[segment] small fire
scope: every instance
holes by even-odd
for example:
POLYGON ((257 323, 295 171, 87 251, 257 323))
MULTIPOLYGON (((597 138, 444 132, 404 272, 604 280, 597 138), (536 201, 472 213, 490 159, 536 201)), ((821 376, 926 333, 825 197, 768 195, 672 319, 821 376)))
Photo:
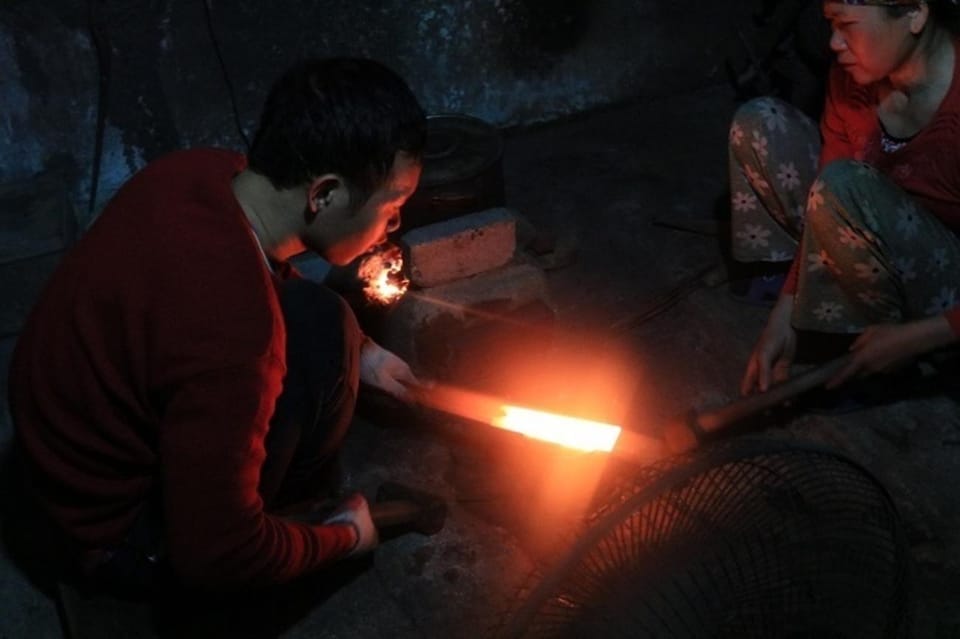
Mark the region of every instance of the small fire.
POLYGON ((405 294, 409 286, 409 281, 402 273, 403 261, 401 249, 394 245, 387 245, 386 247, 370 254, 361 261, 358 272, 358 276, 365 284, 364 293, 369 301, 386 305, 396 301, 405 294))
POLYGON ((502 415, 493 419, 491 425, 533 438, 588 452, 597 451, 611 452, 621 433, 621 427, 594 421, 564 416, 506 405, 502 407, 502 415))

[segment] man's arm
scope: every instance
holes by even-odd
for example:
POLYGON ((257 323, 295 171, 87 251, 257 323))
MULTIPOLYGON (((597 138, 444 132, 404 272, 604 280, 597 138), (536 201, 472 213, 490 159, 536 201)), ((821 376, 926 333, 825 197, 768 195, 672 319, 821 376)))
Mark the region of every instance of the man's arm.
POLYGON ((348 554, 357 543, 356 529, 348 524, 308 525, 265 514, 257 489, 260 469, 265 456, 264 439, 282 375, 278 373, 281 363, 265 357, 252 365, 208 372, 189 379, 173 392, 164 412, 160 436, 160 456, 166 544, 171 562, 178 575, 192 585, 214 588, 285 582, 348 554))

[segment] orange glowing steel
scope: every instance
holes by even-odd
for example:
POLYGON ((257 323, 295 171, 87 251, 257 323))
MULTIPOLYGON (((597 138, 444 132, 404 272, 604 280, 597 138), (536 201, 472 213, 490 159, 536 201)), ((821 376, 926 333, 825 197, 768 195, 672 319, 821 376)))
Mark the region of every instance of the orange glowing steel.
POLYGON ((409 280, 401 274, 403 263, 402 254, 398 248, 393 245, 386 249, 369 255, 361 262, 358 272, 359 278, 365 282, 364 293, 369 301, 387 304, 394 302, 404 295, 409 285, 409 280))
POLYGON ((507 405, 502 407, 503 415, 492 419, 492 425, 533 438, 588 452, 593 451, 612 452, 621 432, 621 428, 613 425, 577 418, 557 415, 549 413, 507 405))

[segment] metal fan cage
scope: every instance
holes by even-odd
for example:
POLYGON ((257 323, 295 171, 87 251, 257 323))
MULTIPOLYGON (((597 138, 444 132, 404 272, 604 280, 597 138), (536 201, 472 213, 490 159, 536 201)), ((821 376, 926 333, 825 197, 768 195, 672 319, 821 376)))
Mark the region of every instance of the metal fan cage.
POLYGON ((542 573, 498 634, 504 637, 608 637, 777 639, 906 637, 909 631, 908 553, 896 510, 884 487, 859 465, 833 451, 814 446, 766 440, 739 440, 663 465, 643 469, 588 520, 588 526, 561 562, 542 573))

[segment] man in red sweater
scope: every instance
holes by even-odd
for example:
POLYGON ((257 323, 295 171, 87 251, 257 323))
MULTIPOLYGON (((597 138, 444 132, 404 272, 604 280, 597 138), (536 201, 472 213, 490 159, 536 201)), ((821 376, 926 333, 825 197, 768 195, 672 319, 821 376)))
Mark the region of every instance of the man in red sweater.
POLYGON ((354 494, 323 524, 306 524, 272 514, 285 504, 322 496, 325 476, 351 420, 360 380, 401 398, 415 378, 403 361, 363 336, 349 307, 333 291, 295 275, 286 260, 307 249, 340 266, 380 243, 399 225, 399 209, 417 185, 425 136, 425 115, 406 84, 390 70, 369 60, 331 59, 304 62, 287 72, 271 89, 249 157, 223 150, 199 149, 172 153, 148 165, 124 185, 54 273, 18 341, 10 372, 10 402, 28 499, 57 555, 86 578, 149 586, 160 564, 185 586, 222 589, 286 582, 338 559, 373 549, 378 540, 364 497, 354 494))

